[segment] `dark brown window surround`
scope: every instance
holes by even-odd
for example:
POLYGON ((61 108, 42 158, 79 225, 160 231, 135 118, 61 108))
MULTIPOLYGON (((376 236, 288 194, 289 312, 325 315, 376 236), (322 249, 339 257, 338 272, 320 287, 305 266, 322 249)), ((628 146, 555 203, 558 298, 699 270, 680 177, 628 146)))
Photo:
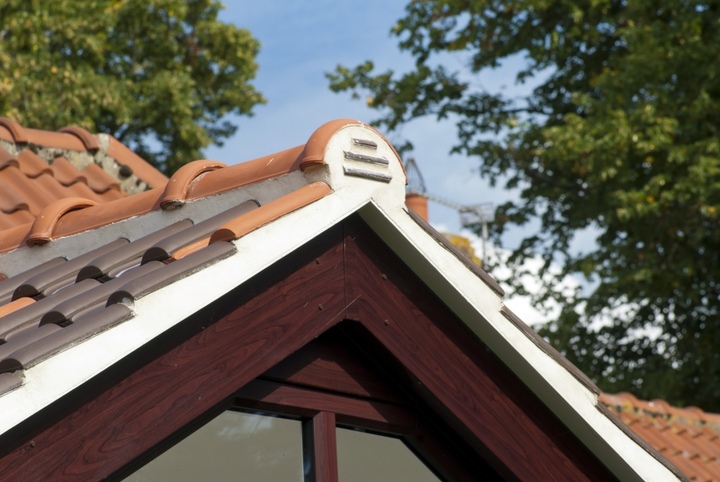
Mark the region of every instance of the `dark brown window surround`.
MULTIPOLYGON (((438 419, 442 425, 430 424, 429 436, 417 435, 407 440, 442 440, 442 436, 457 437, 470 451, 504 478, 530 480, 551 475, 559 480, 614 480, 611 474, 489 350, 444 306, 362 221, 356 218, 346 220, 166 333, 0 438, 0 473, 12 479, 63 480, 94 480, 116 475, 131 462, 160 452, 168 445, 236 402, 236 396, 254 387, 255 381, 288 385, 295 390, 320 391, 326 399, 331 393, 303 382, 301 369, 294 380, 262 379, 294 354, 343 320, 353 320, 348 329, 376 368, 388 367, 389 379, 400 378, 410 392, 410 399, 421 400, 423 406, 409 405, 420 420, 438 419), (362 326, 359 338, 351 327, 362 326)), ((367 395, 369 407, 383 407, 379 400, 367 395)), ((352 395, 343 387, 347 399, 364 397, 352 395)), ((307 400, 310 394, 305 392, 296 399, 307 400)), ((437 460, 438 466, 448 466, 445 460, 437 460)), ((350 424, 360 422, 349 414, 350 424)), ((325 412, 314 407, 314 414, 325 412)))

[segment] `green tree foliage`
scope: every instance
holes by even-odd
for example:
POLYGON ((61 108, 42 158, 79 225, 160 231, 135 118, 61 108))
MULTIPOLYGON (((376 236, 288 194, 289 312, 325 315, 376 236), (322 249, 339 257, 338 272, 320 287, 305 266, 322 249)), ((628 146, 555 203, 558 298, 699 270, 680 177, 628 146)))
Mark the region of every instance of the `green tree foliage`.
POLYGON ((512 226, 523 226, 527 235, 510 260, 518 270, 525 258, 539 252, 548 266, 559 261, 563 271, 556 276, 546 269, 543 290, 535 297, 539 304, 555 297, 562 305, 562 314, 541 332, 607 391, 630 390, 645 398, 662 397, 679 404, 695 403, 708 410, 720 410, 720 230, 720 7, 717 2, 678 0, 631 2, 623 0, 412 0, 394 30, 402 48, 416 59, 415 68, 405 73, 375 72, 371 61, 354 68, 339 67, 329 76, 333 90, 368 93, 368 104, 379 110, 382 124, 391 129, 420 116, 430 115, 457 122, 457 152, 480 158, 481 173, 521 191, 520 200, 501 206, 498 236, 512 226), (516 74, 518 83, 533 79, 536 85, 526 97, 512 99, 482 88, 486 73, 514 56, 523 56, 526 66, 516 74), (588 288, 560 296, 552 287, 566 274, 585 275, 588 288), (580 252, 571 248, 574 237, 596 233, 598 239, 580 252), (443 64, 458 66, 458 58, 466 63, 466 70, 453 71, 443 64))
POLYGON ((167 173, 171 173, 183 164, 201 157, 201 149, 213 143, 219 144, 237 130, 227 119, 228 114, 250 115, 253 107, 265 100, 250 83, 257 69, 255 59, 260 46, 248 31, 217 20, 221 4, 214 0, 4 0, 0 6, 0 113, 28 126, 53 130, 69 125, 79 125, 91 131, 111 134, 167 173))

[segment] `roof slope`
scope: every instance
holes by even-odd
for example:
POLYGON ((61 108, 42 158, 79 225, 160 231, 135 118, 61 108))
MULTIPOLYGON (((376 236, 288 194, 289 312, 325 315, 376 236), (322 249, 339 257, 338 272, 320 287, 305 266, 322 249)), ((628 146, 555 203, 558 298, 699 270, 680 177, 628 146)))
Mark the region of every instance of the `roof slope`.
MULTIPOLYGON (((377 131, 357 121, 337 120, 318 128, 304 145, 230 167, 214 161, 196 161, 181 168, 170 179, 145 192, 101 202, 75 196, 50 202, 33 220, 0 231, 0 269, 6 277, 0 287, 0 434, 8 431, 172 327, 342 221, 355 212, 479 339, 483 341, 604 464, 623 480, 676 480, 681 477, 656 453, 623 430, 601 410, 597 388, 503 306, 501 289, 489 276, 472 265, 407 210, 404 203, 406 176, 396 151, 377 131)), ((0 136, 13 136, 15 144, 40 145, 35 132, 4 121, 0 136)), ((109 154, 121 149, 110 142, 109 154)))
POLYGON ((642 401, 628 393, 612 394, 603 393, 599 399, 603 403, 637 434, 649 443, 678 467, 692 480, 701 481, 720 481, 720 415, 707 413, 696 407, 680 408, 675 407, 662 400, 642 401))
POLYGON ((24 128, 10 119, 0 117, 0 230, 30 223, 40 216, 43 210, 57 201, 70 197, 79 197, 98 203, 115 200, 165 184, 167 178, 109 135, 92 135, 83 129, 75 126, 67 127, 56 132, 24 128))

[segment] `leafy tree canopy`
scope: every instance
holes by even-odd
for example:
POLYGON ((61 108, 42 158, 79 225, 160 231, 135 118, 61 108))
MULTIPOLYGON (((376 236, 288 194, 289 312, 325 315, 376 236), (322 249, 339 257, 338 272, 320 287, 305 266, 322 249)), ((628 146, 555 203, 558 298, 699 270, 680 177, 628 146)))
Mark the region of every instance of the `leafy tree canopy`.
POLYGON ((557 276, 544 271, 544 289, 535 297, 538 303, 559 297, 563 313, 540 331, 607 391, 630 390, 645 398, 664 398, 678 404, 694 403, 708 410, 720 410, 720 279, 720 19, 718 2, 679 0, 629 2, 625 0, 413 0, 393 30, 402 48, 415 58, 415 68, 406 73, 376 72, 371 61, 354 68, 338 67, 330 76, 332 90, 368 93, 368 104, 380 112, 379 122, 390 129, 424 115, 457 122, 457 152, 480 158, 480 172, 492 180, 505 179, 509 188, 520 188, 520 200, 501 206, 497 237, 511 226, 524 226, 527 235, 510 260, 518 270, 526 258, 540 252, 546 263, 559 262, 564 270, 557 276), (485 73, 518 54, 525 59, 525 67, 516 74, 518 83, 535 77, 535 87, 523 98, 511 98, 482 88, 485 73), (585 275, 587 288, 561 296, 552 287, 566 274, 585 275), (596 241, 579 252, 570 245, 579 233, 597 233, 596 241), (466 70, 456 71, 443 64, 451 57, 457 67, 457 56, 466 61, 466 70))
POLYGON ((217 20, 221 4, 215 0, 5 0, 0 7, 0 72, 0 112, 27 126, 55 130, 68 125, 79 125, 91 131, 111 134, 167 173, 171 173, 183 164, 201 157, 201 149, 213 143, 219 144, 237 130, 227 119, 228 114, 250 115, 253 107, 265 100, 249 82, 254 78, 259 44, 248 31, 217 20))

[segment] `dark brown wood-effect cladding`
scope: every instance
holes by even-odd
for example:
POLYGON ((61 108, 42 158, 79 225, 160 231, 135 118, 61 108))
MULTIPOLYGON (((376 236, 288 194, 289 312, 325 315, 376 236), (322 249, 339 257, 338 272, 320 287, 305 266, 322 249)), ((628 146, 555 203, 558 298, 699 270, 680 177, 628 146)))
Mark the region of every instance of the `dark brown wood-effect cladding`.
MULTIPOLYGON (((222 402, 231 398, 237 390, 342 319, 345 305, 344 293, 336 288, 343 285, 342 227, 337 226, 271 269, 223 297, 209 310, 186 321, 191 326, 189 338, 173 340, 177 346, 156 357, 96 395, 66 414, 61 404, 47 410, 61 413, 63 417, 46 427, 29 426, 28 434, 17 430, 0 440, 0 448, 15 447, 0 460, 0 474, 7 480, 98 480, 109 476, 222 402)), ((165 347, 173 343, 172 339, 164 339, 165 347)), ((45 420, 52 420, 52 414, 44 413, 45 420)), ((93 387, 83 387, 93 393, 93 387)))
POLYGON ((461 323, 359 218, 345 221, 208 307, 81 388, 0 438, 0 473, 11 480, 95 480, 115 474, 127 464, 149 454, 201 419, 231 404, 234 393, 345 318, 355 320, 369 336, 385 349, 397 370, 404 370, 414 389, 480 456, 508 479, 539 480, 613 480, 612 475, 522 383, 461 323))
POLYGON ((502 473, 507 468, 518 480, 616 480, 611 473, 473 333, 404 265, 362 221, 351 219, 345 222, 345 242, 346 298, 353 301, 347 308, 346 318, 359 321, 415 379, 417 389, 428 403, 490 463, 496 461, 495 469, 502 473))
MULTIPOLYGON (((337 325, 240 390, 237 395, 236 406, 248 409, 311 418, 319 411, 333 412, 339 426, 398 436, 444 480, 463 482, 506 480, 513 477, 507 470, 503 478, 479 456, 435 413, 417 396, 410 380, 391 355, 356 322, 346 321, 337 325)), ((327 458, 334 459, 335 454, 328 454, 327 458)))

